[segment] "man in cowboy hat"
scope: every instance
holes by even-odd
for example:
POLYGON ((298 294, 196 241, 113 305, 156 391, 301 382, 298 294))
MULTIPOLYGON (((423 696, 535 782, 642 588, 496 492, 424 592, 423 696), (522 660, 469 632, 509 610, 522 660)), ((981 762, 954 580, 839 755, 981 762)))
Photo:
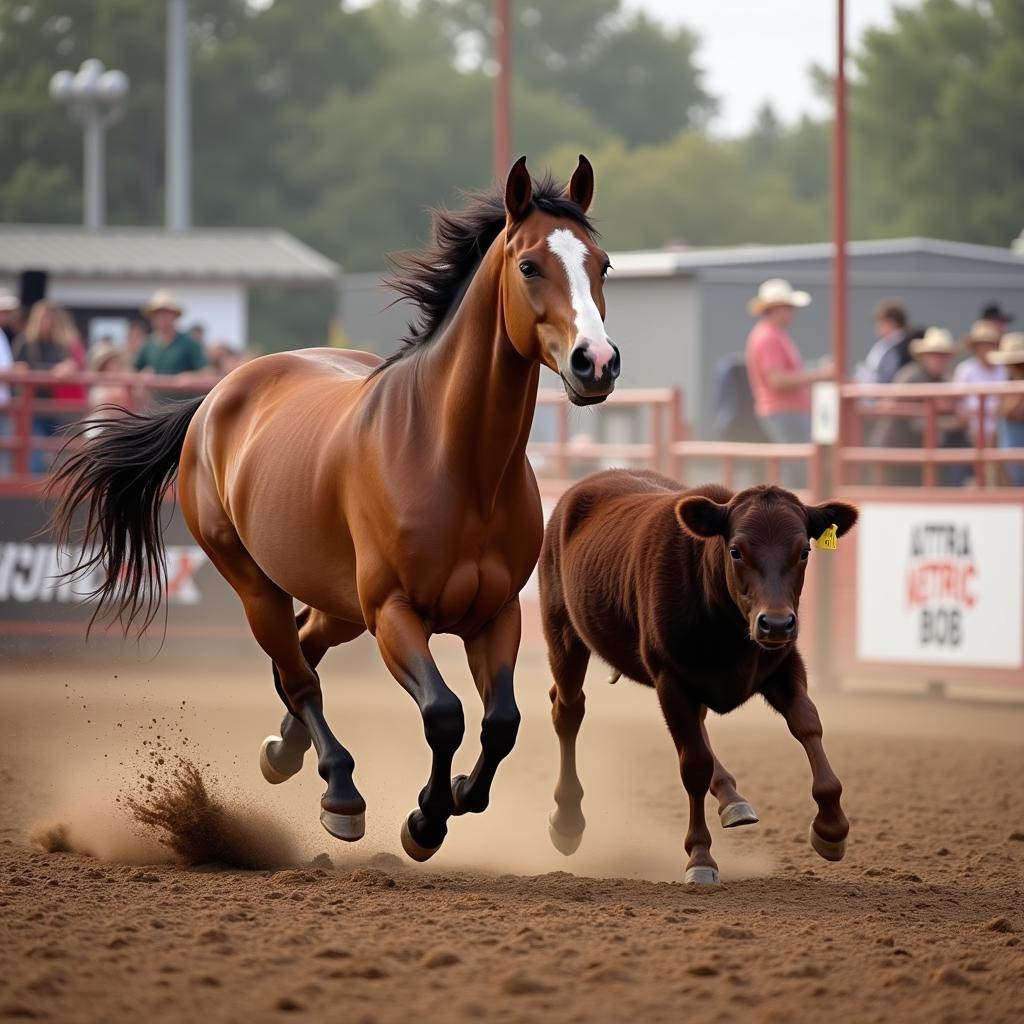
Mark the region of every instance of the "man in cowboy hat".
MULTIPOLYGON (((998 410, 997 441, 999 448, 1020 448, 1021 462, 1004 464, 1006 482, 1012 486, 1024 487, 1024 396, 1008 395, 1001 398, 998 410)), ((998 348, 990 357, 991 362, 1007 368, 1009 381, 1024 381, 1024 332, 1011 332, 1003 335, 998 348)))
MULTIPOLYGON (((954 383, 995 383, 1008 379, 1007 366, 992 361, 992 357, 999 345, 1001 331, 995 322, 989 319, 980 319, 973 324, 964 341, 971 354, 956 367, 953 377, 954 383)), ((978 428, 978 409, 983 400, 985 404, 983 423, 984 434, 981 440, 987 447, 994 443, 998 402, 992 398, 983 399, 978 396, 967 396, 960 402, 960 415, 970 441, 976 444, 978 428)))
POLYGON ((807 292, 794 290, 787 280, 771 279, 761 285, 756 296, 748 304, 749 313, 759 318, 748 338, 746 350, 746 364, 757 416, 768 437, 778 443, 804 442, 810 440, 810 383, 833 377, 831 364, 812 370, 806 370, 799 352, 788 332, 795 310, 810 305, 811 297, 807 292))
POLYGON ((177 322, 182 314, 182 308, 173 295, 164 288, 156 292, 143 310, 151 324, 152 332, 135 358, 134 366, 136 370, 148 370, 160 375, 171 375, 199 371, 206 367, 207 361, 202 345, 186 333, 177 330, 177 322))
POLYGON ((865 374, 866 382, 887 384, 893 382, 898 372, 912 360, 909 350, 910 335, 907 329, 908 318, 905 307, 897 301, 885 300, 874 309, 875 332, 877 340, 869 351, 865 361, 865 374))
POLYGON ((992 322, 998 329, 1001 337, 1015 317, 1013 313, 1003 310, 998 302, 994 302, 986 305, 982 308, 979 315, 979 319, 992 322))
MULTIPOLYGON (((892 382, 896 384, 924 384, 947 383, 956 347, 952 334, 946 329, 933 326, 924 331, 922 335, 911 340, 908 348, 913 360, 898 371, 892 382)), ((923 446, 923 421, 903 414, 877 417, 869 436, 869 444, 879 447, 918 448, 923 446)), ((885 467, 886 482, 892 485, 920 485, 922 478, 920 467, 909 465, 890 465, 885 467)), ((938 404, 938 412, 952 413, 955 409, 951 400, 938 404)), ((886 411, 885 402, 881 402, 877 411, 886 411)), ((906 402, 898 400, 891 404, 899 406, 906 402)))

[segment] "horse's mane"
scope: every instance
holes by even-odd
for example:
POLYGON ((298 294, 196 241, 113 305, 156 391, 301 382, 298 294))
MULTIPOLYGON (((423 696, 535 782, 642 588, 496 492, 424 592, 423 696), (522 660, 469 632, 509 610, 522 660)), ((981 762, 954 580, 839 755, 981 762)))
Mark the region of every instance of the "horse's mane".
MULTIPOLYGON (((496 187, 490 190, 465 193, 467 204, 462 210, 435 209, 432 218, 433 243, 422 249, 390 256, 393 272, 384 282, 416 305, 419 314, 402 339, 402 346, 373 372, 378 373, 435 338, 464 293, 465 287, 487 250, 504 227, 506 218, 503 189, 496 187)), ((597 233, 586 213, 565 194, 565 187, 546 174, 543 179, 533 182, 532 207, 557 217, 569 219, 584 227, 592 237, 597 233)))

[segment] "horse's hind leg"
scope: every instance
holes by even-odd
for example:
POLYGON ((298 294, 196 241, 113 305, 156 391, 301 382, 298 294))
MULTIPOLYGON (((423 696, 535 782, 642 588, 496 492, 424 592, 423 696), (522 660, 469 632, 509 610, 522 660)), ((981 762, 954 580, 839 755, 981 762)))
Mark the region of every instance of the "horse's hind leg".
MULTIPOLYGON (((736 791, 736 780, 719 760, 712 749, 713 771, 710 787, 712 795, 716 798, 719 804, 719 816, 722 827, 728 828, 757 823, 759 820, 751 805, 736 791)), ((707 732, 706 723, 707 707, 701 707, 701 728, 705 744, 711 749, 710 740, 707 732)))
POLYGON ((591 653, 576 633, 567 617, 545 612, 544 626, 554 683, 550 691, 553 724, 560 745, 560 769, 554 793, 556 807, 549 817, 549 835, 554 846, 567 857, 579 847, 586 824, 582 809, 583 788, 578 776, 576 760, 576 741, 585 711, 584 681, 591 653))
POLYGON ((520 714, 515 701, 513 685, 513 673, 521 635, 521 612, 518 597, 502 609, 498 616, 479 633, 465 643, 467 656, 476 685, 485 707, 481 730, 481 753, 470 775, 453 779, 452 788, 456 816, 467 812, 482 812, 488 806, 490 789, 498 765, 513 750, 520 722, 520 714))
POLYGON ((354 759, 332 734, 324 718, 319 676, 303 655, 291 597, 273 583, 246 551, 232 525, 224 518, 217 517, 212 524, 200 522, 200 539, 215 565, 240 596, 253 636, 273 662, 277 690, 298 724, 294 726, 287 718, 281 736, 289 750, 297 750, 302 744, 302 725, 317 751, 319 773, 328 784, 321 801, 321 821, 327 831, 338 838, 351 841, 361 838, 365 830, 365 803, 353 782, 354 759))
MULTIPOLYGON (((285 782, 301 769, 305 753, 311 745, 310 735, 303 723, 288 711, 282 722, 280 734, 266 737, 261 747, 259 761, 262 774, 267 781, 276 784, 285 782)), ((351 623, 331 617, 315 609, 304 606, 295 617, 302 653, 308 665, 315 670, 329 648, 353 639, 366 630, 363 623, 351 623)), ((278 669, 274 667, 275 686, 287 708, 288 702, 279 678, 278 669)))

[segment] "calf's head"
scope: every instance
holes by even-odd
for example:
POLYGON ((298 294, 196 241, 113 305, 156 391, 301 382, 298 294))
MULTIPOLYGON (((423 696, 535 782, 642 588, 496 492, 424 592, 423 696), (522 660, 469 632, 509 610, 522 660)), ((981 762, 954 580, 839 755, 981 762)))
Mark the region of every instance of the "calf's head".
POLYGON ((772 649, 794 642, 799 631, 798 608, 812 542, 834 524, 839 538, 849 531, 857 520, 858 510, 848 503, 832 500, 816 506, 806 506, 793 493, 774 486, 759 486, 739 492, 725 505, 704 496, 681 497, 676 506, 676 516, 684 531, 696 539, 715 545, 708 554, 722 558, 725 582, 732 602, 748 622, 750 638, 766 649, 772 649))

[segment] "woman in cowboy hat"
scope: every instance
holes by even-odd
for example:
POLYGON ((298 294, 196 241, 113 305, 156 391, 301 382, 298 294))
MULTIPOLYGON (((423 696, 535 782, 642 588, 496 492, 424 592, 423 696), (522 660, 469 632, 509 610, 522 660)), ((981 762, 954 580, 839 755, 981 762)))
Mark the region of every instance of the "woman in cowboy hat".
POLYGON ((173 294, 165 289, 159 289, 142 311, 150 321, 152 332, 135 358, 135 370, 148 370, 160 375, 174 375, 203 370, 208 363, 202 345, 189 335, 177 330, 177 322, 183 311, 173 294))
MULTIPOLYGON (((998 447, 1021 449, 1021 462, 1004 465, 1006 480, 1011 486, 1024 487, 1024 396, 1004 396, 999 403, 997 434, 998 447)), ((1024 332, 1011 332, 1003 335, 998 349, 990 357, 991 362, 1006 367, 1010 381, 1024 381, 1024 332)))
POLYGON ((759 318, 748 338, 746 350, 746 364, 757 416, 767 435, 777 443, 809 441, 810 437, 810 383, 831 378, 833 374, 830 365, 814 370, 806 370, 799 352, 788 331, 796 309, 808 306, 812 298, 807 292, 794 290, 787 280, 771 279, 761 285, 756 296, 747 304, 750 314, 759 318))

